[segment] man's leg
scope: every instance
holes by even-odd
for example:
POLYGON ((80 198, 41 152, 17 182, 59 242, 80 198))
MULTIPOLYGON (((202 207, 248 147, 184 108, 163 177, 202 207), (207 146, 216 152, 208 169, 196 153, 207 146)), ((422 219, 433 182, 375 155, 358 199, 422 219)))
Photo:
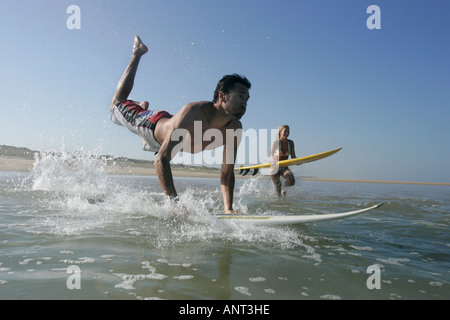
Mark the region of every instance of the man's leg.
MULTIPOLYGON (((110 106, 111 111, 116 104, 121 101, 127 99, 133 87, 135 77, 140 59, 148 50, 148 49, 142 42, 140 38, 136 34, 135 38, 132 57, 123 75, 119 82, 114 96, 110 106)), ((148 102, 147 107, 148 109, 148 102)))

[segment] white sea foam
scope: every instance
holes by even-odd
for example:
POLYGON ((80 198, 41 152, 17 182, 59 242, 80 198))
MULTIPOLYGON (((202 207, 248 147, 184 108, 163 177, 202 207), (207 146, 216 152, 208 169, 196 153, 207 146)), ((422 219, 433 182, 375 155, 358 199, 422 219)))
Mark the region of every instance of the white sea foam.
POLYGON ((377 261, 379 261, 383 263, 394 265, 402 266, 405 264, 402 264, 410 261, 410 259, 404 258, 377 258, 377 261))
POLYGON ((233 289, 243 295, 250 296, 253 294, 249 293, 249 288, 240 286, 236 287, 233 289))
POLYGON ((192 275, 181 275, 180 276, 176 276, 172 277, 175 279, 182 280, 189 280, 194 278, 194 276, 192 275))
POLYGON ((76 260, 71 259, 67 259, 59 260, 62 262, 68 264, 91 264, 95 262, 96 261, 95 258, 89 257, 82 257, 76 260))
POLYGON ((325 295, 320 296, 321 299, 334 300, 341 300, 341 297, 337 295, 327 294, 325 295))
POLYGON ((249 278, 249 281, 252 282, 263 282, 267 280, 263 277, 252 277, 254 278, 249 278))
POLYGON ((165 275, 156 273, 156 268, 151 265, 148 261, 142 262, 142 268, 150 272, 147 274, 134 274, 118 273, 114 273, 114 275, 120 278, 122 282, 114 286, 117 288, 120 288, 128 290, 135 290, 134 286, 135 282, 145 280, 162 280, 168 277, 165 275))
POLYGON ((438 287, 443 286, 443 283, 438 281, 432 281, 429 283, 431 287, 432 286, 438 287))

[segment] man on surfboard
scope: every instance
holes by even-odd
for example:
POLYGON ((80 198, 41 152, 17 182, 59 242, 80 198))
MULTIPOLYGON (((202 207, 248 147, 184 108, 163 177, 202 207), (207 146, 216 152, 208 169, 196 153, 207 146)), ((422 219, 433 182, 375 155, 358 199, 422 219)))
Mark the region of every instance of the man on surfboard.
MULTIPOLYGON (((271 151, 271 160, 272 164, 276 164, 278 161, 287 160, 290 155, 292 159, 296 158, 294 144, 292 140, 287 139, 290 133, 289 125, 281 125, 278 130, 278 139, 273 143, 271 151)), ((295 179, 293 174, 288 167, 283 167, 281 168, 275 167, 279 170, 271 176, 275 186, 277 195, 280 196, 285 196, 286 192, 285 188, 295 185, 295 179), (285 179, 284 188, 282 188, 280 177, 282 177, 285 179)))
POLYGON ((242 214, 233 209, 233 195, 235 183, 234 166, 237 150, 240 139, 238 135, 227 134, 231 129, 234 133, 243 127, 240 121, 246 110, 251 84, 245 77, 236 74, 224 76, 218 83, 214 93, 213 101, 203 101, 186 104, 173 116, 164 111, 156 111, 148 110, 149 104, 146 100, 142 103, 127 99, 134 85, 135 76, 141 58, 148 50, 139 37, 135 36, 133 51, 131 59, 122 77, 119 82, 110 107, 112 122, 125 127, 142 138, 144 150, 157 152, 157 156, 154 162, 154 166, 163 191, 172 199, 178 198, 173 179, 170 162, 175 155, 180 151, 195 153, 203 151, 211 145, 211 141, 195 141, 194 136, 194 122, 201 123, 202 137, 205 131, 212 129, 220 132, 223 138, 220 146, 224 145, 223 158, 221 170, 221 188, 225 214, 242 214), (179 132, 186 132, 184 136, 179 132))

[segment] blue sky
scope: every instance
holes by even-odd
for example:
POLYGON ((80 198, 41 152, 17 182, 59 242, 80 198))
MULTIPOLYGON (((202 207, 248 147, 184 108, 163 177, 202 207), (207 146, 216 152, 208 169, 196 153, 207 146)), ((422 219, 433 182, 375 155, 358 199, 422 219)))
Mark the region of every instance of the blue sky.
POLYGON ((297 173, 325 178, 450 182, 449 149, 450 125, 450 30, 448 26, 450 2, 446 0, 424 1, 348 0, 296 1, 242 0, 237 1, 189 0, 109 1, 105 0, 29 1, 7 1, 2 4, 0 66, 0 143, 42 150, 73 150, 81 148, 89 152, 153 160, 153 154, 141 150, 140 139, 126 130, 110 122, 108 107, 118 81, 130 58, 134 35, 138 33, 151 50, 142 60, 131 97, 138 100, 150 100, 150 107, 175 113, 187 102, 211 99, 217 82, 224 74, 237 73, 246 75, 252 83, 247 113, 242 120, 244 129, 273 129, 282 124, 289 124, 298 157, 342 147, 342 151, 330 158, 302 166, 297 173), (366 25, 368 5, 379 5, 381 12, 381 30, 369 30, 366 25), (66 27, 67 9, 72 3, 80 7, 81 29, 72 31, 66 27))

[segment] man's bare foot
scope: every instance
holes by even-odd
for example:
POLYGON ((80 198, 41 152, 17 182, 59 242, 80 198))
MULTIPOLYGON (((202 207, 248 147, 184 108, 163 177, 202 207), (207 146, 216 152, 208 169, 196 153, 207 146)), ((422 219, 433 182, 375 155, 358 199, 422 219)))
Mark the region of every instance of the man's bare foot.
POLYGON ((133 55, 134 54, 141 56, 148 52, 148 48, 147 47, 142 41, 138 35, 135 35, 133 51, 133 55))
POLYGON ((234 210, 227 210, 223 213, 228 214, 238 214, 243 215, 244 213, 234 210))

